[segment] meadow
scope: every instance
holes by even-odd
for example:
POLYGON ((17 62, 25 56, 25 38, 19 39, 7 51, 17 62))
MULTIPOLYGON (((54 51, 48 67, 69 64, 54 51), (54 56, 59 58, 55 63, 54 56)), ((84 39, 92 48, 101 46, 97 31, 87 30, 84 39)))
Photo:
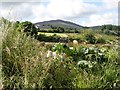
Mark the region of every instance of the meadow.
POLYGON ((120 52, 120 41, 119 43, 120 38, 119 36, 103 34, 94 32, 95 31, 87 30, 82 31, 84 32, 78 33, 44 33, 42 32, 37 35, 41 35, 39 39, 34 32, 35 36, 29 32, 28 33, 24 31, 24 28, 12 22, 6 21, 1 20, 1 28, 2 32, 0 36, 2 36, 2 44, 1 48, 2 58, 0 77, 1 81, 2 81, 1 86, 2 89, 40 89, 67 88, 71 89, 72 88, 95 89, 119 89, 120 87, 120 56, 119 58, 120 52), (52 37, 55 38, 59 36, 61 38, 65 38, 72 39, 66 43, 57 42, 57 43, 53 42, 47 43, 49 42, 41 41, 42 35, 40 34, 44 34, 44 37, 54 36, 52 37))
POLYGON ((89 33, 92 33, 90 32, 94 33, 94 34, 96 38, 100 38, 107 39, 109 41, 115 41, 118 37, 113 35, 99 34, 95 32, 95 33, 90 30, 86 30, 84 33, 84 31, 80 33, 50 33, 42 32, 38 32, 38 35, 41 34, 48 36, 51 36, 56 35, 61 37, 68 38, 78 39, 78 38, 82 40, 84 40, 86 35, 89 33))

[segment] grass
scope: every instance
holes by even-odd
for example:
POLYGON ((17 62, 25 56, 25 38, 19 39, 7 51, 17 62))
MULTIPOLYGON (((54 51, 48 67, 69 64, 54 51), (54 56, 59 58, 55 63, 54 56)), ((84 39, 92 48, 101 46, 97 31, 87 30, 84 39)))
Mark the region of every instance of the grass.
MULTIPOLYGON (((2 42, 2 64, 1 62, 2 70, 2 81, 3 89, 22 89, 29 88, 27 89, 36 88, 49 88, 47 89, 54 88, 92 88, 113 89, 120 88, 120 67, 119 69, 120 61, 119 55, 120 51, 119 48, 114 46, 112 48, 107 46, 108 50, 105 54, 106 59, 109 61, 101 64, 94 65, 96 66, 92 68, 85 67, 85 68, 80 67, 75 63, 71 57, 71 56, 66 58, 62 61, 57 59, 53 59, 52 57, 48 58, 46 58, 47 49, 48 51, 52 46, 47 46, 43 44, 43 43, 36 40, 32 37, 30 36, 26 36, 25 32, 20 32, 15 29, 14 24, 8 25, 10 23, 6 23, 2 28, 3 33, 2 42)), ((76 55, 76 51, 81 45, 77 44, 79 45, 75 45, 75 49, 72 53, 76 55)), ((80 34, 74 35, 75 34, 70 34, 72 38, 72 36, 84 38, 81 36, 84 34, 80 34)), ((60 34, 64 36, 66 34, 60 34)), ((114 37, 110 37, 112 38, 116 39, 114 37)), ((79 51, 80 53, 83 51, 79 51)), ((70 45, 73 46, 73 45, 74 44, 70 45)), ((90 47, 92 46, 87 46, 90 47)))
MULTIPOLYGON (((77 38, 84 39, 86 34, 91 33, 89 32, 76 33, 48 33, 40 32, 37 34, 45 34, 47 36, 51 36, 55 34, 61 37, 66 37, 77 38)), ((113 41, 117 39, 118 37, 113 35, 99 34, 96 33, 94 34, 96 38, 101 38, 101 37, 105 39, 112 40, 110 41, 114 40, 113 41)))
MULTIPOLYGON (((107 44, 112 45, 111 43, 119 42, 119 40, 118 40, 120 37, 112 35, 107 35, 102 33, 98 33, 91 30, 90 31, 86 30, 87 31, 81 31, 81 33, 47 33, 39 32, 39 34, 43 34, 49 37, 50 36, 54 36, 54 35, 58 36, 62 38, 66 38, 71 40, 72 39, 78 40, 80 44, 86 45, 87 46, 91 46, 91 43, 87 40, 86 36, 91 33, 95 38, 94 43, 96 43, 97 46, 103 45, 107 44)), ((93 40, 91 39, 93 38, 89 39, 89 40, 93 40)), ((53 43, 54 45, 54 42, 53 43)))
POLYGON ((36 85, 37 83, 38 87, 42 87, 43 80, 47 75, 46 73, 49 67, 50 62, 46 62, 42 56, 42 60, 41 57, 42 50, 41 52, 41 50, 40 43, 36 40, 30 37, 28 37, 22 32, 17 31, 16 29, 12 24, 5 32, 3 27, 3 34, 4 36, 2 42, 3 42, 2 47, 2 54, 3 52, 2 59, 2 66, 3 86, 4 84, 3 88, 7 89, 11 88, 10 89, 16 88, 20 89, 21 87, 24 88, 28 88, 33 86, 31 85, 36 85), (36 82, 33 81, 36 80, 36 82), (42 73, 44 74, 41 74, 42 73))
MULTIPOLYGON (((68 35, 72 35, 70 33, 43 33, 43 32, 39 32, 38 34, 45 34, 46 36, 51 36, 55 34, 61 37, 68 37, 68 35)), ((72 34, 74 34, 72 33, 72 34)))

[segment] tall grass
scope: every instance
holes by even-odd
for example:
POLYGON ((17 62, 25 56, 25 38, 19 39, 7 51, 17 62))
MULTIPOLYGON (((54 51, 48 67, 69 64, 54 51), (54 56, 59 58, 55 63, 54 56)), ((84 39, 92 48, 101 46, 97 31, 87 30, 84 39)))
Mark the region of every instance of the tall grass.
POLYGON ((2 46, 1 44, 2 53, 1 51, 2 57, 2 64, 1 62, 2 70, 2 84, 4 89, 22 89, 29 88, 27 89, 36 88, 101 88, 105 89, 114 88, 120 88, 120 69, 119 64, 120 66, 120 60, 119 55, 120 51, 118 47, 109 48, 108 52, 106 52, 106 57, 109 61, 106 63, 98 64, 93 68, 82 68, 78 66, 77 66, 76 62, 72 61, 73 60, 69 57, 64 60, 64 63, 59 60, 53 60, 53 58, 49 58, 47 59, 45 55, 46 55, 45 46, 41 45, 39 41, 36 40, 30 36, 26 36, 25 32, 20 32, 14 27, 14 23, 6 22, 5 24, 2 20, 1 22, 2 36, 2 46))
POLYGON ((42 54, 40 43, 36 40, 30 37, 31 36, 27 37, 23 32, 19 32, 14 26, 14 23, 7 22, 7 23, 2 22, 2 36, 3 34, 2 41, 2 74, 3 88, 8 89, 13 89, 17 88, 18 89, 27 88, 31 88, 37 86, 42 88, 43 86, 43 80, 47 75, 47 73, 46 73, 50 65, 50 62, 46 62, 43 57, 41 59, 41 52, 42 54))

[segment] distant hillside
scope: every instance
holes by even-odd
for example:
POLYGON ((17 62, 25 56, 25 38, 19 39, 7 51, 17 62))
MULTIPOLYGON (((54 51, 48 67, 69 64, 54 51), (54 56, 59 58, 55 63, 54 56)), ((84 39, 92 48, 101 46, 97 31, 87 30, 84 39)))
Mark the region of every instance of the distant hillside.
POLYGON ((95 30, 100 30, 101 28, 101 26, 91 26, 93 27, 89 27, 90 29, 95 30))
POLYGON ((61 20, 49 20, 51 21, 47 21, 35 23, 35 25, 39 28, 51 28, 51 26, 56 27, 70 28, 75 29, 82 29, 84 27, 82 26, 81 26, 72 22, 61 20))

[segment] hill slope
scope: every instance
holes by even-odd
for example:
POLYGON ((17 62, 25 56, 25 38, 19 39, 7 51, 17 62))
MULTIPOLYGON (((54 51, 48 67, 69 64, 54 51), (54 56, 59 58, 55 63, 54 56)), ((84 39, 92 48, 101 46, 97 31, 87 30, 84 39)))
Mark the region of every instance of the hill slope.
POLYGON ((49 20, 51 21, 47 21, 35 23, 35 25, 39 28, 51 28, 51 26, 56 27, 70 28, 82 29, 84 27, 82 26, 81 26, 72 22, 61 20, 49 20))

